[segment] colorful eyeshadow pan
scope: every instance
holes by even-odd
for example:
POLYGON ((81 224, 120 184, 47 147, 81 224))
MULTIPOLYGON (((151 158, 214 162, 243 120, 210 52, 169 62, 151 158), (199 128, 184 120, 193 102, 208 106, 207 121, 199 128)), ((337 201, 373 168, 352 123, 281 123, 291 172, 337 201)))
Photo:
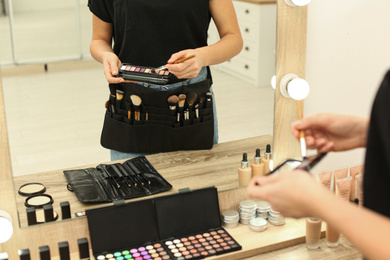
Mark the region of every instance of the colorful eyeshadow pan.
POLYGON ((180 239, 176 239, 168 240, 163 242, 166 247, 167 247, 167 251, 171 256, 173 260, 192 259, 198 259, 218 254, 221 254, 240 249, 241 248, 237 243, 225 230, 221 229, 222 230, 218 230, 201 234, 197 234, 191 235, 187 237, 183 237, 179 240, 180 239))
POLYGON ((143 82, 161 84, 165 84, 168 82, 170 74, 168 70, 155 70, 154 68, 139 66, 132 65, 124 63, 120 67, 118 76, 123 78, 127 80, 131 80, 143 82))

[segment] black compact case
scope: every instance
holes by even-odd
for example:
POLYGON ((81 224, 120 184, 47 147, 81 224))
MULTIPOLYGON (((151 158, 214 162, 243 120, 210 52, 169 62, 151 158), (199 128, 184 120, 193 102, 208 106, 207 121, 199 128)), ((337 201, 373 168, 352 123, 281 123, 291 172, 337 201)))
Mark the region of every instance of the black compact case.
POLYGON ((156 71, 154 68, 135 65, 133 65, 126 63, 124 63, 120 65, 118 76, 124 78, 125 80, 129 80, 149 83, 158 84, 162 85, 168 83, 170 75, 169 71, 165 70, 160 70, 156 71))
POLYGON ((144 156, 127 160, 123 163, 107 164, 101 164, 94 168, 70 170, 63 171, 68 183, 68 189, 75 192, 78 199, 82 202, 88 203, 101 202, 111 202, 117 200, 135 198, 150 195, 169 190, 173 187, 171 184, 163 178, 144 156))
POLYGON ((159 257, 164 260, 201 259, 209 256, 227 253, 241 249, 241 247, 221 226, 217 189, 212 187, 192 191, 187 189, 183 190, 176 194, 159 197, 101 208, 86 210, 93 253, 96 259, 108 259, 113 256, 128 259, 153 259, 159 257))

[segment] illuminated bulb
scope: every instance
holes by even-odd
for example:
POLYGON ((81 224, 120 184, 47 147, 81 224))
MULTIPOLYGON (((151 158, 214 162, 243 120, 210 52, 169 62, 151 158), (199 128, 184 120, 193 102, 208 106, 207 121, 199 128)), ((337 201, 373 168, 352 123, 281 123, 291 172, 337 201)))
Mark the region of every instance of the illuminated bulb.
POLYGON ((282 95, 288 98, 292 98, 296 100, 300 100, 304 99, 308 96, 310 89, 310 87, 308 83, 294 74, 286 74, 282 79, 280 85, 280 91, 282 95))
POLYGON ((290 6, 304 6, 310 3, 312 1, 310 0, 285 0, 285 3, 290 6))
POLYGON ((0 210, 0 243, 3 243, 9 240, 11 237, 13 233, 12 219, 10 215, 7 212, 0 210))
POLYGON ((300 100, 304 99, 308 96, 310 89, 309 85, 305 80, 298 78, 291 80, 287 85, 287 90, 291 98, 295 99, 296 100, 300 100))
POLYGON ((273 77, 272 75, 271 81, 271 85, 273 89, 276 89, 276 75, 274 75, 273 77))

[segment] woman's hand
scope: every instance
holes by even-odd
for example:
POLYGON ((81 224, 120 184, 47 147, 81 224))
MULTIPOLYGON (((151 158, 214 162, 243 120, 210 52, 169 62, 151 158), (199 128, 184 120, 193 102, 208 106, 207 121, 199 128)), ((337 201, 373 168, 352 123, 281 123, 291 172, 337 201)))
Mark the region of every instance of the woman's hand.
POLYGON ((187 49, 189 50, 185 50, 172 54, 165 67, 178 78, 181 79, 195 78, 199 73, 203 66, 202 55, 201 53, 196 51, 196 49, 187 49), (174 64, 174 62, 187 57, 191 55, 195 55, 195 57, 185 61, 182 63, 174 64))
POLYGON ((120 77, 116 77, 118 74, 119 68, 121 64, 121 62, 117 56, 117 55, 111 52, 106 52, 102 54, 102 60, 104 72, 106 78, 109 83, 120 83, 124 82, 124 79, 120 77))
POLYGON ((306 144, 309 149, 317 149, 319 153, 334 151, 344 151, 360 147, 364 147, 368 130, 369 119, 353 116, 334 114, 322 113, 303 118, 302 120, 297 121, 292 124, 292 131, 296 139, 299 139, 299 130, 304 130, 306 137, 306 144))
POLYGON ((317 202, 320 203, 322 195, 326 190, 312 178, 311 174, 305 171, 299 170, 295 170, 293 171, 286 171, 266 176, 252 178, 247 189, 248 195, 253 198, 264 200, 269 202, 274 210, 279 211, 283 216, 288 217, 300 218, 301 217, 315 216, 316 212, 314 212, 313 204, 317 202))

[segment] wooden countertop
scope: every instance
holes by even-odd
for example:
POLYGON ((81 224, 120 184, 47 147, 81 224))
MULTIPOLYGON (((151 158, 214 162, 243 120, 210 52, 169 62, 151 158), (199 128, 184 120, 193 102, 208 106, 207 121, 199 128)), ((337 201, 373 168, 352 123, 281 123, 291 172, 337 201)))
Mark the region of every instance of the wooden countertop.
MULTIPOLYGON (((190 151, 183 151, 159 154, 147 156, 148 159, 157 171, 173 186, 172 190, 154 195, 158 196, 175 192, 183 188, 187 188, 196 189, 209 186, 215 186, 221 191, 231 189, 238 187, 238 176, 237 171, 244 152, 248 154, 249 159, 253 158, 256 149, 259 148, 264 152, 267 144, 272 144, 272 135, 263 136, 223 143, 215 145, 212 150, 190 151)), ((14 178, 15 194, 21 227, 27 227, 25 200, 27 198, 22 196, 17 193, 20 186, 27 183, 34 182, 42 183, 47 189, 45 193, 51 195, 54 201, 53 207, 56 212, 60 214, 60 202, 69 201, 72 213, 72 217, 75 218, 74 212, 84 211, 85 209, 110 204, 87 204, 79 202, 75 194, 67 190, 66 186, 67 182, 62 169, 50 172, 19 176, 14 178)), ((95 167, 97 165, 89 165, 81 168, 95 167)))
MULTIPOLYGON (((238 187, 237 169, 244 151, 250 155, 257 147, 264 151, 266 144, 272 143, 272 136, 263 136, 214 145, 213 150, 201 151, 175 152, 148 156, 149 162, 174 186, 171 191, 153 195, 158 196, 175 192, 182 188, 188 187, 195 189, 214 185, 218 187, 220 210, 231 209, 238 209, 239 202, 247 198, 246 187, 238 187)), ((249 226, 240 224, 237 228, 225 228, 236 240, 242 246, 242 250, 208 258, 209 259, 241 259, 254 256, 252 260, 261 258, 266 259, 277 257, 280 250, 282 255, 292 255, 301 259, 322 258, 332 256, 336 257, 340 252, 352 259, 357 259, 361 257, 360 253, 343 239, 339 248, 331 249, 323 244, 319 250, 307 250, 305 246, 305 220, 287 218, 285 224, 281 226, 274 226, 269 223, 267 229, 263 232, 255 232, 249 229, 249 226), (294 247, 294 250, 284 249, 294 247)), ((60 213, 59 205, 60 201, 69 201, 71 206, 73 221, 59 221, 43 225, 38 225, 23 229, 38 232, 47 232, 56 233, 62 230, 61 226, 66 226, 69 230, 74 225, 84 228, 76 235, 72 234, 77 237, 89 237, 87 228, 87 221, 85 217, 75 218, 73 213, 84 209, 109 204, 84 204, 79 202, 74 194, 66 190, 66 180, 61 170, 49 172, 15 177, 15 192, 22 184, 33 181, 43 183, 47 188, 46 193, 51 194, 55 200, 54 209, 60 213)), ((25 198, 17 194, 18 211, 21 218, 21 226, 26 226, 25 208, 23 204, 25 198)), ((44 237, 40 239, 40 244, 48 244, 44 237)), ((71 259, 77 259, 78 255, 73 251, 71 259)), ((73 250, 77 249, 73 244, 73 250)), ((56 256, 51 259, 58 259, 56 256)), ((323 231, 325 226, 323 223, 323 231)))

